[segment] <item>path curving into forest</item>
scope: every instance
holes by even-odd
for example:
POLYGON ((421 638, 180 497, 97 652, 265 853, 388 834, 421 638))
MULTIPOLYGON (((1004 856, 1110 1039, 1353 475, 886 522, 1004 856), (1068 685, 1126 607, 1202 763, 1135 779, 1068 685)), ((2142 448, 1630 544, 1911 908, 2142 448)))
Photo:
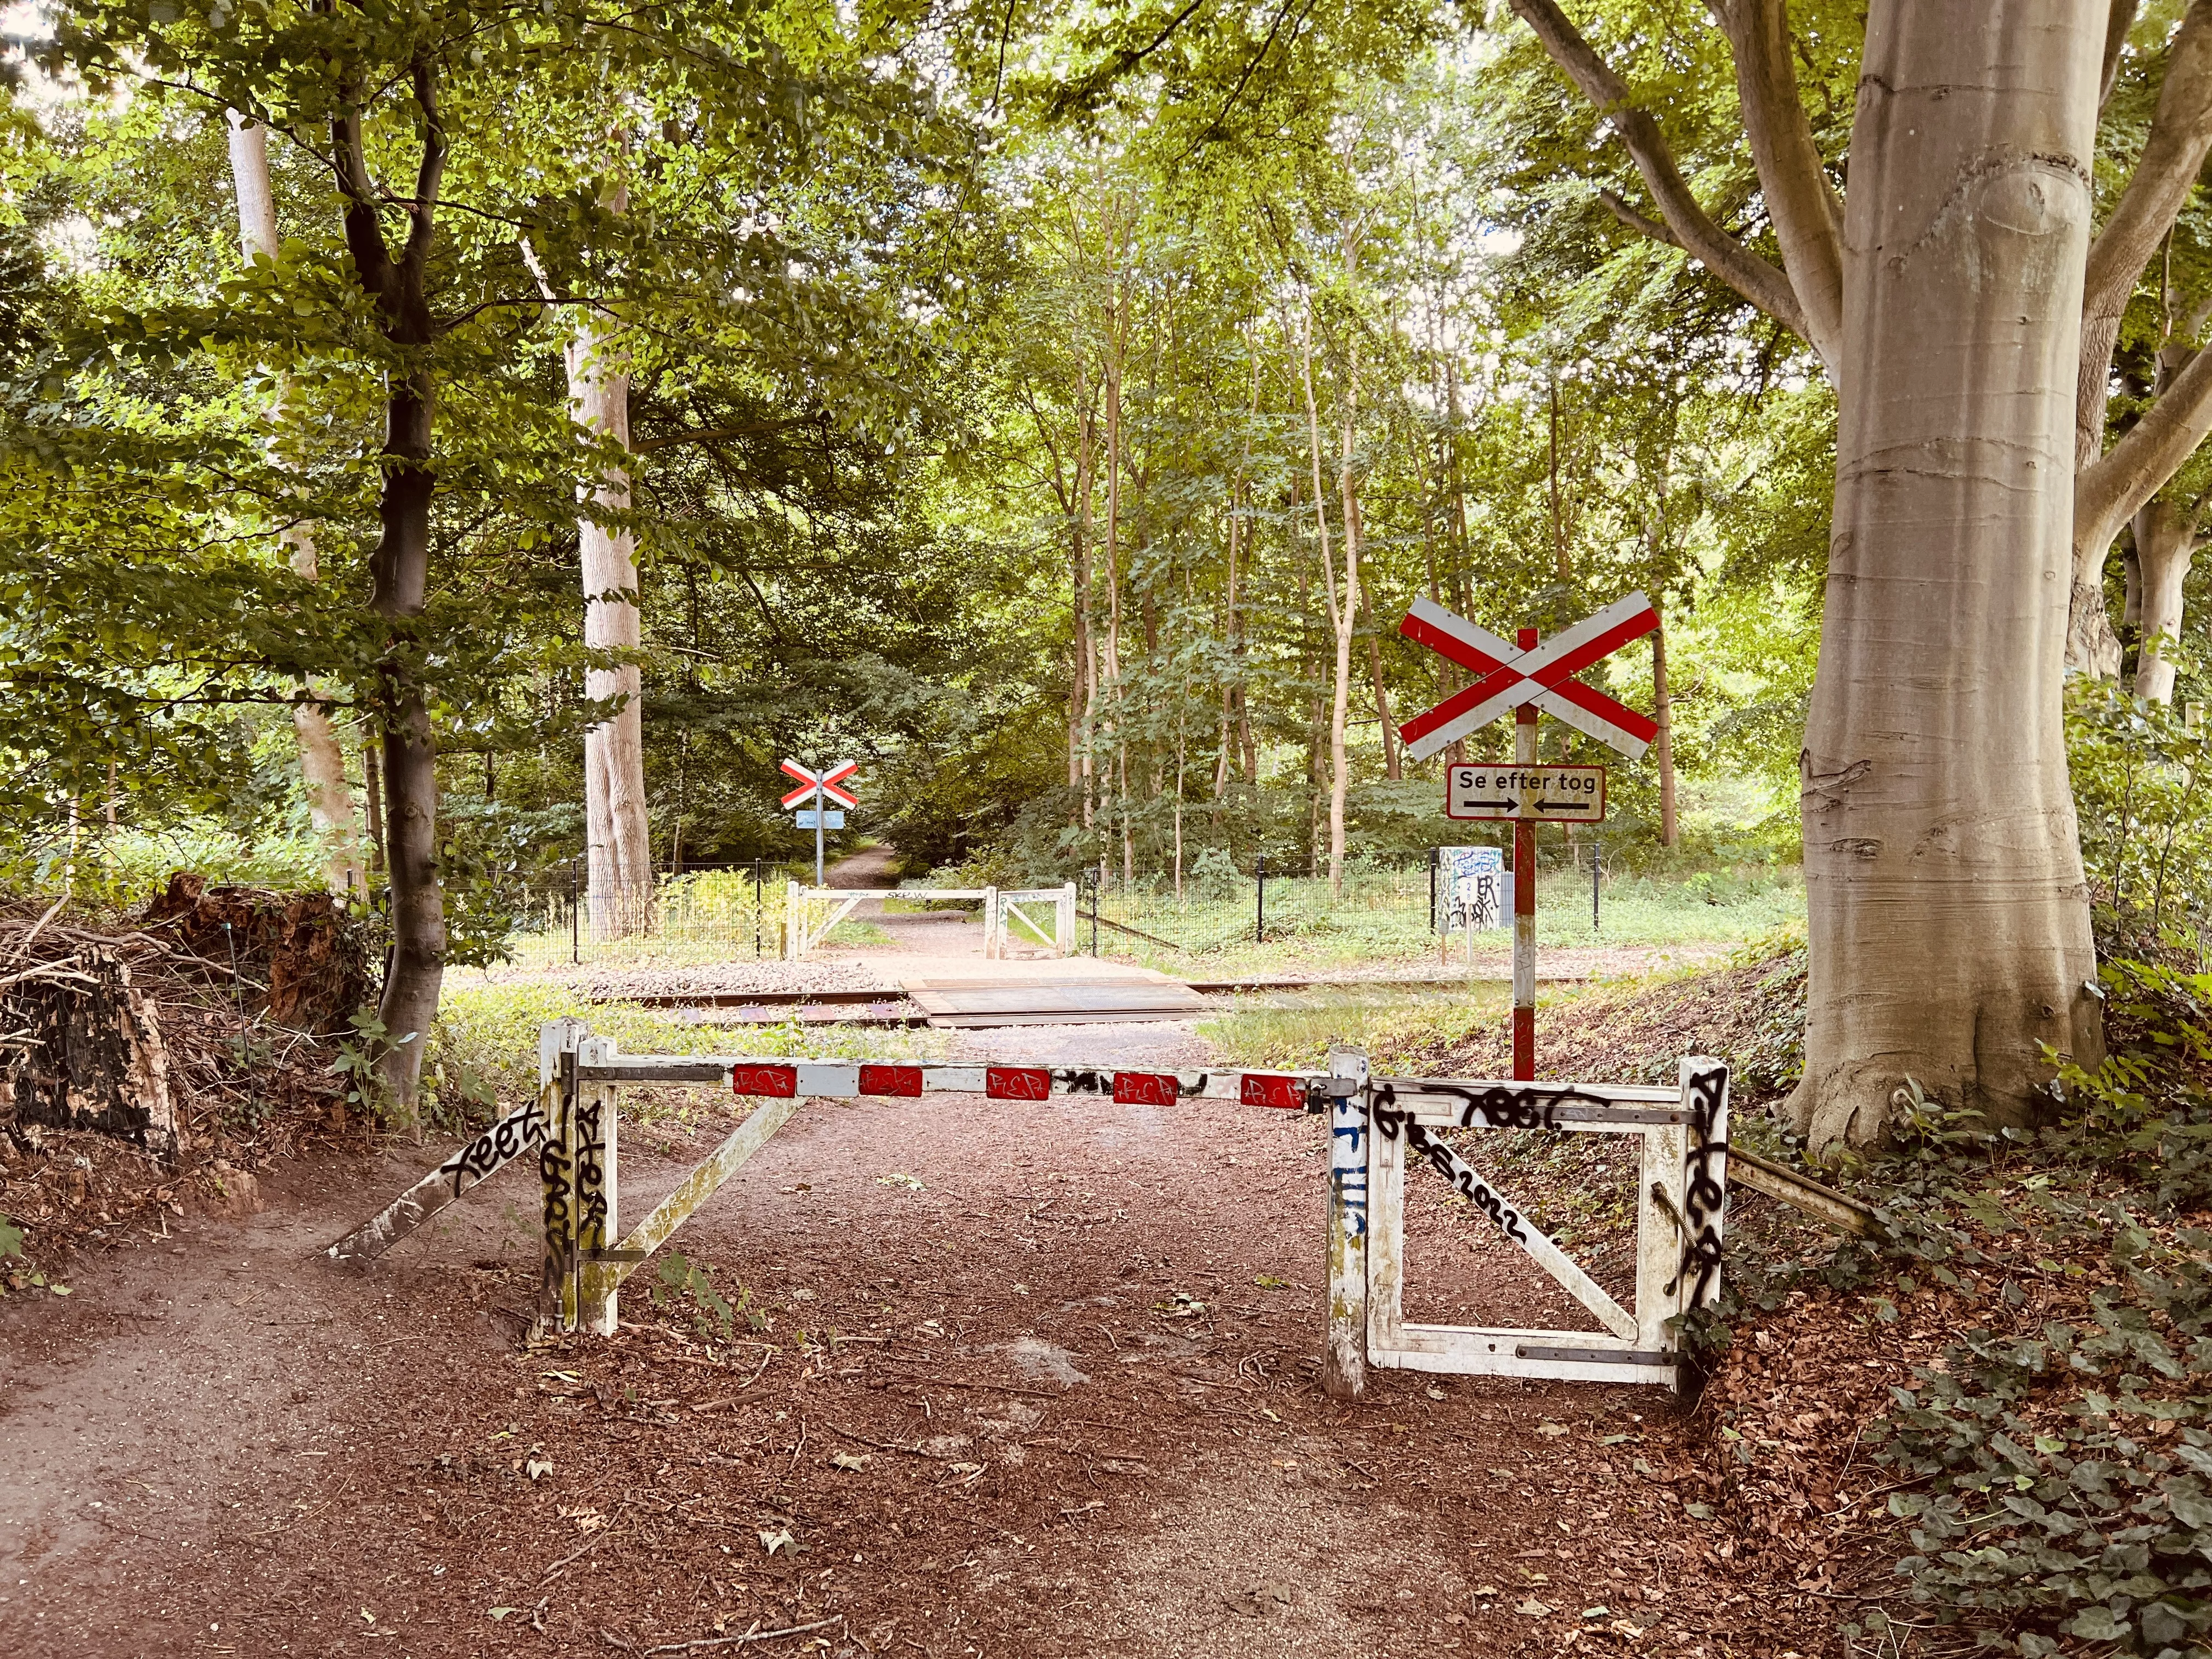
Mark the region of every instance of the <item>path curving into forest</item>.
MULTIPOLYGON (((664 1644, 807 1626, 841 1656, 1553 1654, 1571 1638, 1645 1654, 1825 1652, 1826 1615, 1752 1600, 1632 1465, 1686 1434, 1681 1410, 1651 1391, 1373 1373, 1368 1401, 1346 1409, 1319 1394, 1323 1138, 1317 1119, 1204 1103, 1165 1109, 1063 1099, 1024 1105, 934 1095, 917 1101, 813 1101, 678 1235, 676 1246, 771 1323, 735 1344, 700 1341, 631 1288, 622 1334, 526 1349, 516 1340, 536 1271, 532 1188, 510 1171, 356 1277, 330 1269, 315 1250, 441 1154, 436 1146, 292 1166, 266 1181, 270 1208, 245 1222, 202 1222, 86 1264, 68 1301, 0 1302, 0 1646, 15 1655, 641 1653, 664 1644)), ((1419 1316, 1500 1324, 1578 1324, 1574 1306, 1435 1184, 1410 1189, 1410 1303, 1419 1316)), ((959 1033, 957 1053, 1026 1062, 1172 1067, 1208 1058, 1188 1026, 1145 1024, 959 1033)), ((635 1217, 722 1131, 667 1120, 623 1128, 622 1206, 635 1217)))

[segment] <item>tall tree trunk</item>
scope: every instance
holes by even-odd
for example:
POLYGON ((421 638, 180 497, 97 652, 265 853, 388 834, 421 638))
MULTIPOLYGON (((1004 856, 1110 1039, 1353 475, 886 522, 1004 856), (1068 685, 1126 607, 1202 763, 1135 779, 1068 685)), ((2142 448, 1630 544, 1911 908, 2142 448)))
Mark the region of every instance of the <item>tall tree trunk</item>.
POLYGON ((1092 742, 1097 694, 1097 655, 1091 617, 1091 573, 1089 539, 1095 440, 1085 359, 1087 343, 1078 337, 1073 404, 1076 411, 1075 465, 1070 501, 1071 571, 1073 598, 1074 672, 1071 698, 1069 784, 1079 798, 1081 825, 1087 830, 1092 823, 1092 742))
MULTIPOLYGON (((1310 308, 1303 319, 1300 344, 1302 381, 1309 422, 1310 453, 1324 598, 1334 646, 1328 732, 1329 750, 1328 867, 1332 896, 1341 896, 1346 847, 1344 818, 1348 785, 1346 738, 1352 625, 1356 617, 1357 551, 1347 533, 1346 589, 1340 605, 1329 542, 1320 451, 1320 432, 1312 377, 1310 308)), ((1352 501, 1354 487, 1350 477, 1353 430, 1348 402, 1340 479, 1346 501, 1352 501)), ((1356 381, 1350 397, 1356 399, 1356 381)))
MULTIPOLYGON (((293 722, 312 825, 325 852, 325 878, 332 892, 366 896, 368 883, 362 864, 359 828, 341 747, 324 703, 304 701, 293 705, 293 722)), ((258 256, 275 259, 279 248, 266 147, 266 128, 229 112, 228 151, 237 206, 242 254, 249 264, 258 256)), ((319 576, 316 545, 310 527, 295 523, 279 534, 294 572, 312 580, 319 576)), ((282 424, 289 377, 282 377, 270 413, 272 421, 282 424)))
POLYGON ((2171 653, 2180 635, 2184 616, 2184 585, 2192 563, 2196 537, 2195 515, 2161 497, 2154 497, 2136 515, 2134 527, 2137 557, 2141 569, 2141 623, 2139 654, 2134 684, 2136 696, 2154 702, 2169 703, 2174 692, 2175 668, 2171 653))
MULTIPOLYGON (((1392 782, 1402 780, 1401 755, 1390 709, 1379 641, 1379 623, 1363 576, 1358 588, 1362 606, 1369 622, 1368 653, 1371 683, 1380 726, 1386 778, 1392 782)), ((1357 493, 1347 493, 1346 544, 1364 541, 1364 526, 1360 522, 1357 493)))
MULTIPOLYGON (((430 465, 435 387, 425 367, 389 379, 378 541, 369 557, 372 609, 391 624, 380 688, 386 841, 389 865, 392 940, 379 1013, 386 1035, 374 1062, 396 1121, 412 1123, 422 1058, 439 1005, 447 939, 437 846, 436 750, 426 686, 414 661, 410 623, 426 609, 435 476, 430 465)), ((426 280, 447 150, 434 68, 426 58, 410 68, 422 138, 404 243, 396 260, 385 243, 381 216, 386 198, 370 169, 358 109, 343 106, 331 125, 333 167, 344 201, 343 229, 353 271, 387 340, 419 361, 439 331, 428 303, 426 280)))
POLYGON ((1806 1068, 1788 1115, 1815 1142, 1879 1137, 1909 1084, 2017 1123, 2044 1097, 2041 1042, 2096 1064, 2102 1048, 2089 981, 2096 968, 2062 731, 2063 673, 2071 564, 2075 391, 2103 19, 2090 0, 2021 0, 2002 8, 1873 0, 1861 70, 1844 231, 1837 487, 1823 634, 1802 766, 1812 962, 1806 1068))
MULTIPOLYGON (((633 662, 586 668, 586 696, 593 701, 621 699, 615 714, 585 734, 588 889, 593 938, 624 938, 650 928, 653 893, 648 808, 643 769, 641 669, 633 662)), ((581 586, 586 602, 584 641, 593 652, 634 652, 642 643, 634 535, 626 528, 602 522, 593 511, 623 514, 631 503, 629 473, 620 465, 610 465, 594 487, 582 492, 579 530, 581 586)), ((615 321, 589 306, 580 306, 565 356, 572 417, 586 430, 629 450, 629 384, 615 321)), ((619 213, 626 205, 626 191, 617 189, 611 206, 619 213)))
POLYGON ((1674 848, 1679 839, 1677 777, 1672 744, 1671 698, 1665 643, 1665 629, 1662 609, 1661 623, 1653 631, 1654 720, 1657 729, 1653 746, 1660 787, 1660 837, 1662 846, 1674 848))

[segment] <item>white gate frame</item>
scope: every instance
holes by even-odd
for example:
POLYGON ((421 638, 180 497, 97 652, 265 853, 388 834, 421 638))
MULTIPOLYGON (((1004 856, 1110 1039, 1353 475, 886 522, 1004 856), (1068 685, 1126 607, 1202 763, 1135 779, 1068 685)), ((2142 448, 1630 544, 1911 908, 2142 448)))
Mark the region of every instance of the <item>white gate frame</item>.
POLYGON ((1364 1054, 1332 1052, 1329 1232, 1329 1338, 1323 1385, 1332 1396, 1356 1400, 1364 1389, 1364 1367, 1680 1387, 1682 1381, 1679 1316, 1718 1297, 1728 1174, 1729 1068, 1702 1055, 1681 1060, 1680 1089, 1492 1080, 1369 1079, 1364 1054), (1432 1131, 1470 1128, 1541 1129, 1638 1135, 1641 1141, 1637 1190, 1637 1277, 1633 1311, 1622 1308, 1510 1200, 1432 1131), (1405 1172, 1408 1151, 1420 1155, 1607 1328, 1598 1332, 1420 1324, 1403 1318, 1405 1172))
POLYGON ((994 890, 986 902, 986 957, 996 959, 1009 957, 1013 943, 1012 928, 1018 923, 1054 957, 1074 954, 1076 937, 1075 914, 1077 889, 1073 882, 1058 888, 994 890), (1053 923, 1050 933, 1021 906, 1039 906, 1048 902, 1053 905, 1053 923))
POLYGON ((1706 1057, 1683 1060, 1680 1088, 1372 1078, 1363 1052, 1332 1050, 1328 1073, 1197 1070, 1158 1073, 1084 1066, 677 1055, 629 1055, 575 1019, 541 1026, 538 1096, 495 1123, 325 1252, 335 1262, 366 1264, 526 1152, 537 1152, 544 1239, 537 1328, 613 1334, 619 1285, 812 1097, 898 1097, 951 1091, 1017 1103, 1073 1096, 1170 1110, 1203 1100, 1329 1115, 1325 1390, 1336 1398, 1360 1398, 1367 1367, 1680 1387, 1680 1316, 1718 1296, 1729 1172, 1727 1066, 1706 1057), (1498 1189, 1432 1131, 1469 1128, 1547 1129, 1639 1135, 1636 1308, 1624 1310, 1498 1189), (1404 1181, 1407 1150, 1419 1153, 1607 1327, 1601 1333, 1411 1323, 1402 1317, 1404 1181), (715 1086, 757 1101, 748 1116, 625 1236, 617 1220, 617 1087, 636 1084, 715 1086))
POLYGON ((1010 926, 1018 923, 1056 957, 1074 955, 1076 942, 1076 888, 1073 882, 1059 888, 1002 890, 994 886, 968 890, 939 889, 836 889, 805 886, 795 880, 787 883, 785 959, 801 961, 864 901, 883 899, 930 900, 981 900, 985 958, 997 960, 1009 956, 1010 926), (1055 909, 1050 934, 1021 906, 1039 906, 1048 900, 1055 909))

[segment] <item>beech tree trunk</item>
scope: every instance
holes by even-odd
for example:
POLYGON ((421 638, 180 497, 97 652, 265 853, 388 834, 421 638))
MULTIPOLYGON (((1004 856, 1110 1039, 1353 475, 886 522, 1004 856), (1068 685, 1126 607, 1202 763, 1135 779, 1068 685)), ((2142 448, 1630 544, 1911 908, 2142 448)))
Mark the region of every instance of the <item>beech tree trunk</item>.
POLYGON ((1811 943, 1811 1007, 1804 1075, 1787 1111, 1814 1143, 1879 1137, 1908 1083, 2009 1123, 2030 1115, 2047 1074, 2039 1042, 2094 1064, 2100 1055, 2087 907, 2063 738, 2062 684, 2071 573, 2075 381, 2104 15, 2094 0, 2019 0, 2008 6, 1875 0, 1869 13, 1844 222, 1837 489, 1820 665, 1801 764, 1811 943))
MULTIPOLYGON (((362 865, 359 830, 342 751, 325 707, 318 701, 295 703, 293 719, 311 823, 325 851, 325 879, 333 893, 367 896, 367 879, 362 865)), ((266 149, 266 128, 230 112, 228 149, 239 219, 242 256, 249 264, 258 256, 275 259, 279 246, 266 149)), ((291 525, 279 533, 294 572, 312 580, 319 576, 313 532, 305 525, 291 525)), ((283 422, 286 382, 281 380, 271 421, 283 422)))
POLYGON ((2184 617, 2184 585, 2191 566, 2196 539, 2195 515, 2163 498, 2154 498, 2137 513, 2135 521, 2136 555, 2140 566, 2141 619, 2140 646, 2134 685, 2136 696, 2160 703, 2172 702, 2176 668, 2169 653, 2179 638, 2184 617))
POLYGON ((1334 647, 1328 733, 1329 753, 1328 861, 1332 896, 1341 896, 1346 852, 1345 810, 1348 789, 1346 742, 1351 649, 1357 611, 1358 552, 1348 527, 1349 508, 1355 497, 1351 471, 1353 429, 1348 412, 1344 433, 1340 481, 1347 508, 1345 590, 1340 604, 1330 547, 1319 444, 1320 432, 1312 377, 1310 311, 1301 331, 1302 381, 1309 422, 1310 454, 1324 598, 1334 647))
MULTIPOLYGON (((635 663, 586 669, 586 695, 594 700, 621 698, 617 714, 586 733, 585 750, 588 891, 593 937, 623 938, 650 928, 653 891, 647 804, 643 770, 641 671, 635 663)), ((628 530, 603 524, 590 514, 593 507, 619 514, 631 503, 628 472, 610 466, 595 489, 585 494, 579 524, 581 580, 586 602, 584 642, 592 651, 635 651, 641 641, 634 537, 628 530)), ((616 325, 601 313, 582 307, 565 353, 572 415, 580 424, 629 448, 629 377, 621 366, 616 325)))
POLYGON ((1653 747, 1660 787, 1660 837, 1662 846, 1671 848, 1679 842, 1677 777, 1672 746, 1671 698, 1665 644, 1663 612, 1659 624, 1653 631, 1654 721, 1657 728, 1653 747))
MULTIPOLYGON (((396 1121, 412 1123, 422 1053, 439 1006, 447 939, 437 852, 435 744, 425 687, 410 647, 409 622, 426 609, 431 539, 430 509, 436 482, 431 465, 434 387, 427 368, 389 380, 379 540, 369 558, 373 610, 392 623, 380 690, 386 843, 389 864, 392 943, 379 1013, 386 1035, 374 1062, 396 1121)), ((420 59, 410 73, 423 135, 405 239, 397 259, 385 244, 380 213, 385 194, 370 172, 359 112, 343 108, 331 125, 333 169, 345 200, 343 233, 356 277, 388 341, 418 351, 437 337, 425 285, 447 150, 434 69, 420 59)))

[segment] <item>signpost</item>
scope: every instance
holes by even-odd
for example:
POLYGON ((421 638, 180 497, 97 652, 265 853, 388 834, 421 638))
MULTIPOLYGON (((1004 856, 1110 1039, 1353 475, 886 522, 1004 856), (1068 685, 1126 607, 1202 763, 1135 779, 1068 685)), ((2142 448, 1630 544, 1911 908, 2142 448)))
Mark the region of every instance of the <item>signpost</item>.
POLYGON ((1454 766, 1447 773, 1446 817, 1455 819, 1528 819, 1534 822, 1596 823, 1605 818, 1605 769, 1598 766, 1539 765, 1531 767, 1454 766))
POLYGON ((1461 765, 1448 769, 1446 812, 1453 817, 1510 819, 1514 823, 1513 1076, 1533 1080, 1534 1069, 1535 906, 1535 827, 1539 822, 1598 822, 1604 817, 1603 769, 1537 765, 1536 723, 1540 710, 1638 760, 1658 732, 1656 722, 1574 677, 1659 626, 1659 617, 1644 594, 1637 592, 1544 641, 1534 628, 1521 629, 1512 645, 1425 599, 1417 599, 1401 625, 1401 633, 1474 672, 1474 684, 1400 726, 1407 756, 1419 762, 1510 710, 1516 720, 1514 765, 1461 765))
POLYGON ((826 810, 829 801, 842 807, 857 807, 857 796, 840 785, 857 773, 858 762, 845 760, 819 773, 788 757, 781 763, 781 771, 802 781, 800 787, 784 794, 780 804, 786 809, 796 807, 799 802, 812 799, 813 808, 797 814, 797 827, 814 829, 816 845, 816 887, 824 885, 823 830, 843 828, 843 812, 826 810))

